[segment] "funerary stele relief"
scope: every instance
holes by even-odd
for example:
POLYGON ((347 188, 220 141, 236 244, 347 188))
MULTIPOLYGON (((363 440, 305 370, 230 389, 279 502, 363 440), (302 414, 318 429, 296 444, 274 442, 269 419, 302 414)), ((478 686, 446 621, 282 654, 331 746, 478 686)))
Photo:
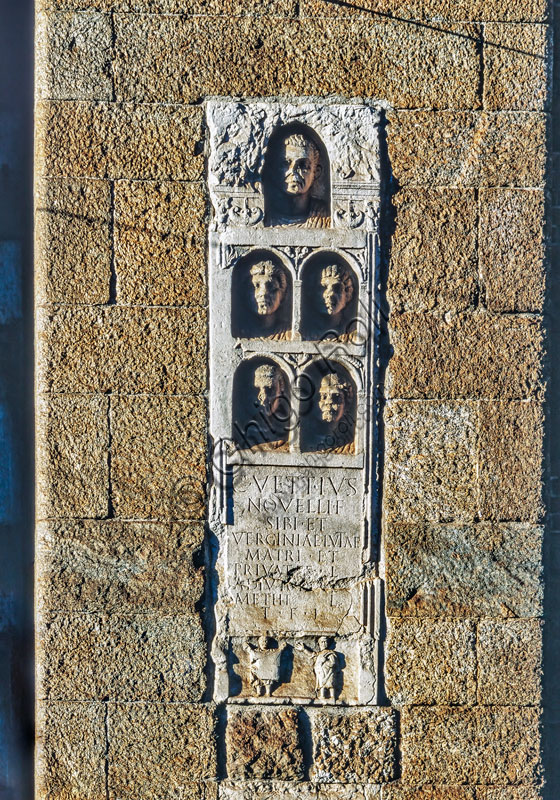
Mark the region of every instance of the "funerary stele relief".
POLYGON ((370 105, 219 101, 207 103, 210 136, 209 179, 212 204, 210 243, 210 432, 214 454, 209 518, 213 611, 212 651, 215 700, 230 703, 365 705, 379 703, 381 688, 380 662, 383 603, 383 578, 377 517, 376 301, 380 170, 378 110, 370 105))

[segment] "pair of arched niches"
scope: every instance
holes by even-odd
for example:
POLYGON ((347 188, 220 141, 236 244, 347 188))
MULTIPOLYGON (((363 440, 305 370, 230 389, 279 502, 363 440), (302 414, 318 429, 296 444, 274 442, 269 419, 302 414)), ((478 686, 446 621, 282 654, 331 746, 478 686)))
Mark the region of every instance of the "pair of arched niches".
MULTIPOLYGON (((254 136, 244 122, 224 128, 221 140, 213 133, 211 164, 215 179, 210 183, 214 217, 210 240, 210 373, 212 436, 232 442, 238 451, 251 452, 253 463, 311 464, 314 452, 334 464, 361 461, 371 438, 375 351, 375 311, 374 298, 377 255, 377 232, 366 212, 377 187, 351 180, 353 169, 345 168, 351 177, 342 181, 335 168, 338 155, 332 143, 318 132, 293 121, 284 126, 271 126, 267 135, 254 136), (315 143, 321 168, 307 200, 307 219, 301 207, 292 211, 288 190, 281 183, 292 167, 288 164, 305 138, 315 143), (272 178, 280 142, 296 143, 280 164, 280 180, 272 178), (228 151, 231 136, 245 130, 252 147, 242 141, 228 151), (256 162, 262 166, 256 181, 243 183, 239 176, 250 174, 256 162), (251 168, 241 163, 250 151, 251 168), (228 187, 228 169, 237 176, 228 187), (254 152, 257 142, 262 149, 260 160, 254 152), (276 155, 270 156, 269 143, 276 155)), ((253 119, 264 120, 260 111, 253 119)))

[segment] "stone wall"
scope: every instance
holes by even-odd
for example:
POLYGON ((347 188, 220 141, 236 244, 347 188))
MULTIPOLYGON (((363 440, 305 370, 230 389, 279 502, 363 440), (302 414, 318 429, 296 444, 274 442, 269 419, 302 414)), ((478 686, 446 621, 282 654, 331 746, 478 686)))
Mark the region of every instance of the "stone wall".
POLYGON ((539 723, 543 594, 541 585, 543 400, 544 196, 550 35, 546 0, 359 0, 245 0, 40 0, 37 20, 36 201, 37 449, 37 537, 38 797, 66 800, 240 799, 239 779, 248 797, 323 800, 537 800, 541 781, 539 723), (386 569, 385 707, 339 716, 331 709, 314 715, 308 731, 292 708, 229 715, 210 701, 212 676, 207 657, 208 604, 204 571, 207 468, 206 248, 209 213, 205 175, 207 144, 203 101, 210 96, 332 96, 380 99, 386 106, 384 137, 390 209, 382 223, 382 270, 387 313, 382 530, 386 569))

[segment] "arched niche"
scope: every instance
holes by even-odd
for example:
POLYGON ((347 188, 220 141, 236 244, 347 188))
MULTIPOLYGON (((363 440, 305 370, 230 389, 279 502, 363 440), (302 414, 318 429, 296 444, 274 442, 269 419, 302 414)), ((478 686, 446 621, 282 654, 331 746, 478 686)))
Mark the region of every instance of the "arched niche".
POLYGON ((232 414, 232 437, 240 449, 267 450, 287 450, 292 418, 290 385, 287 375, 273 359, 258 357, 241 362, 235 373, 233 383, 232 414))
POLYGON ((231 324, 233 336, 244 338, 268 338, 276 340, 291 339, 292 317, 292 296, 293 286, 291 274, 276 255, 266 250, 256 250, 240 259, 234 267, 231 286, 232 296, 231 300, 232 314, 231 324))
POLYGON ((347 369, 338 362, 319 359, 307 368, 299 380, 301 440, 301 451, 306 452, 323 452, 353 454, 355 449, 357 394, 355 383, 347 369))
POLYGON ((308 340, 316 340, 335 339, 343 341, 352 341, 356 334, 359 291, 359 283, 354 271, 343 257, 334 252, 320 252, 311 257, 304 266, 302 273, 302 289, 301 330, 302 338, 308 340))
POLYGON ((266 152, 262 178, 265 204, 265 225, 274 226, 294 226, 314 228, 327 228, 331 226, 330 179, 330 163, 326 148, 317 134, 309 127, 301 123, 292 123, 276 129, 270 138, 266 152))

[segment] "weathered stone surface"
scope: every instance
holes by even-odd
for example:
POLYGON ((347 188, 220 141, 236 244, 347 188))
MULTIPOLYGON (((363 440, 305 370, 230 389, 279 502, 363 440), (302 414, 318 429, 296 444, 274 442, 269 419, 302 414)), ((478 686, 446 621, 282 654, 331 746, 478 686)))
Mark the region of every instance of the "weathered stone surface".
POLYGON ((389 708, 373 707, 367 710, 341 710, 336 708, 310 712, 313 746, 313 765, 311 778, 319 783, 385 783, 394 779, 396 768, 396 729, 397 723, 395 711, 389 708))
POLYGON ((268 779, 301 780, 303 776, 303 756, 298 737, 298 722, 297 711, 293 708, 265 709, 236 709, 229 707, 226 736, 228 776, 232 779, 268 779))
POLYGON ((109 762, 108 779, 110 800, 152 800, 159 797, 171 800, 210 800, 216 796, 211 785, 203 786, 202 781, 210 781, 216 777, 216 750, 214 730, 214 715, 212 709, 203 705, 138 703, 108 705, 109 717, 109 762))
POLYGON ((478 661, 478 703, 490 705, 538 705, 541 700, 541 688, 540 683, 542 655, 542 633, 540 620, 510 620, 502 622, 483 620, 478 625, 477 647, 478 661))
POLYGON ((36 37, 38 58, 36 68, 38 96, 43 99, 111 100, 113 95, 111 68, 112 48, 112 28, 110 15, 89 11, 85 13, 38 14, 36 21, 36 37))
POLYGON ((456 784, 531 784, 538 780, 540 773, 539 738, 539 715, 537 709, 503 707, 489 708, 445 707, 406 707, 401 714, 403 781, 413 784, 433 783, 456 784))
POLYGON ((112 475, 113 500, 116 515, 127 518, 184 520, 189 519, 203 519, 205 514, 206 453, 205 406, 203 399, 183 397, 158 397, 139 396, 113 398, 112 429, 113 438, 112 475))
POLYGON ((541 554, 543 530, 539 527, 522 524, 495 524, 481 523, 469 526, 390 523, 385 528, 385 545, 387 565, 387 609, 389 615, 437 617, 441 616, 536 617, 542 613, 541 554))
POLYGON ((476 800, 541 800, 542 795, 538 788, 531 786, 522 786, 520 787, 477 787, 476 800))
POLYGON ((407 111, 389 111, 388 149, 393 175, 401 186, 425 186, 431 188, 442 186, 496 186, 507 185, 536 187, 544 185, 546 159, 546 115, 537 113, 530 114, 513 112, 498 114, 453 112, 407 111))
POLYGON ((381 800, 383 787, 374 785, 351 785, 336 784, 336 786, 322 785, 314 783, 305 783, 270 781, 254 782, 238 781, 220 781, 219 800, 271 800, 272 796, 276 800, 381 800))
POLYGON ((204 532, 202 523, 176 523, 169 525, 146 523, 124 523, 114 520, 102 521, 42 522, 37 531, 37 579, 40 587, 39 600, 42 608, 59 611, 103 612, 110 613, 156 612, 162 614, 193 612, 203 592, 203 572, 193 566, 193 554, 201 550, 204 532))
POLYGON ((385 443, 384 512, 387 519, 409 521, 433 520, 440 521, 473 519, 476 512, 476 408, 470 403, 439 402, 389 401, 385 409, 385 443))
POLYGON ((65 702, 47 703, 38 702, 36 715, 37 737, 36 786, 38 797, 56 800, 102 800, 106 797, 105 782, 105 764, 106 740, 105 721, 106 709, 104 703, 69 703, 65 702))
POLYGON ((95 397, 52 395, 39 395, 37 402, 37 518, 54 517, 103 517, 107 515, 109 490, 108 457, 109 440, 108 425, 108 399, 103 397, 95 397))
POLYGON ((480 105, 477 93, 479 62, 477 51, 478 27, 466 25, 447 30, 408 25, 397 22, 358 18, 350 20, 298 20, 200 17, 196 19, 155 16, 117 15, 115 19, 116 45, 114 68, 116 97, 121 101, 186 103, 198 101, 205 95, 340 95, 372 97, 382 96, 391 104, 402 107, 419 106, 476 108, 480 105), (344 48, 333 46, 332 41, 345 42, 344 48), (409 80, 401 80, 405 70, 409 80))
POLYGON ((476 632, 473 622, 461 620, 430 620, 398 619, 390 619, 386 651, 385 669, 387 694, 393 705, 472 704, 476 703, 476 656, 475 652, 476 632))
POLYGON ((475 789, 456 786, 420 786, 414 787, 396 784, 385 786, 383 792, 383 800, 475 800, 475 789))
POLYGON ((544 511, 541 498, 542 476, 543 411, 540 404, 531 402, 507 402, 494 401, 480 403, 479 454, 480 512, 483 519, 528 521, 535 522, 540 519, 544 511))
POLYGON ((394 353, 389 363, 387 390, 389 397, 404 398, 475 398, 520 399, 542 395, 542 327, 539 319, 509 315, 502 317, 484 313, 465 313, 448 318, 433 314, 416 314, 411 312, 391 316, 391 337, 394 353))
POLYGON ((117 301, 126 304, 167 305, 204 304, 206 295, 204 281, 206 266, 206 231, 204 221, 206 210, 206 195, 201 185, 169 182, 162 183, 117 181, 115 185, 115 266, 117 278, 117 301))
POLYGON ((408 19, 428 19, 438 23, 445 21, 480 20, 480 21, 495 20, 528 22, 545 20, 549 12, 547 0, 518 0, 513 4, 505 5, 502 0, 362 0, 358 3, 350 2, 326 2, 322 0, 302 0, 301 6, 302 16, 340 16, 350 14, 362 14, 368 16, 399 16, 408 19))
POLYGON ((141 105, 80 102, 44 102, 38 104, 36 112, 37 141, 36 158, 39 174, 52 175, 103 177, 134 179, 179 180, 199 180, 204 168, 202 121, 202 108, 165 105, 141 105))
POLYGON ((72 308, 63 306, 44 310, 39 326, 39 347, 43 356, 39 364, 39 379, 43 388, 54 392, 189 393, 203 392, 206 385, 205 345, 206 341, 206 313, 201 307, 178 308, 82 307, 72 308))
POLYGON ((473 305, 478 288, 476 241, 476 204, 473 192, 457 190, 431 190, 404 189, 392 199, 396 209, 396 228, 391 240, 391 259, 388 282, 388 298, 392 311, 466 310, 473 305))
POLYGON ((173 702, 200 701, 205 687, 204 669, 206 658, 204 639, 199 617, 193 614, 167 616, 137 615, 130 617, 115 615, 48 613, 40 627, 41 635, 40 675, 38 681, 38 695, 53 700, 71 700, 114 699, 131 701, 146 700, 173 702))
POLYGON ((480 232, 479 236, 480 262, 486 305, 491 310, 497 312, 507 312, 542 311, 545 282, 544 197, 543 191, 533 190, 500 189, 496 190, 482 190, 480 194, 480 232))
POLYGON ((42 266, 36 273, 37 302, 42 303, 50 302, 99 304, 109 302, 111 259, 110 221, 111 217, 111 200, 109 183, 101 181, 63 179, 37 180, 36 189, 36 222, 35 259, 42 266))
POLYGON ((551 29, 546 25, 518 25, 491 23, 485 26, 484 35, 484 108, 489 110, 516 109, 531 111, 541 111, 548 105, 549 89, 549 51, 551 39, 551 29))
POLYGON ((256 16, 296 16, 296 8, 297 4, 295 0, 40 0, 39 4, 41 8, 52 10, 72 9, 79 10, 89 10, 93 6, 103 11, 114 11, 147 13, 223 15, 227 17, 243 15, 256 16))

